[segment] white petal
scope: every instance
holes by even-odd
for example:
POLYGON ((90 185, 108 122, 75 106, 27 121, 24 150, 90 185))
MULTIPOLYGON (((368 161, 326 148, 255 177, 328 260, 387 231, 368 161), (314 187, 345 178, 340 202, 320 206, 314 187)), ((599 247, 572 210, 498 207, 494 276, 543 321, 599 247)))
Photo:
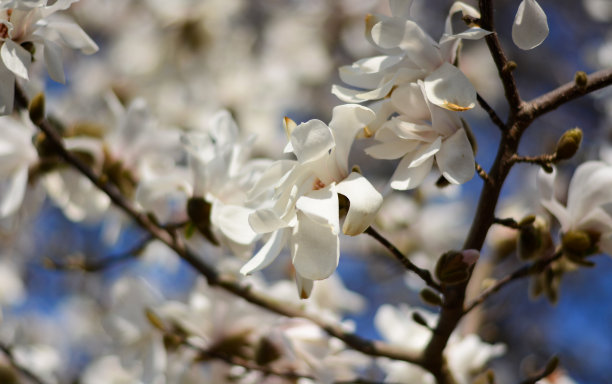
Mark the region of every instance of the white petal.
POLYGON ((240 274, 247 275, 256 272, 266 267, 272 263, 279 254, 289 239, 290 229, 282 229, 275 231, 264 245, 240 270, 240 274))
POLYGON ((520 48, 524 50, 533 49, 542 43, 548 35, 549 31, 546 14, 540 6, 535 0, 523 0, 520 4, 517 11, 513 25, 512 32, 512 38, 515 44, 520 48))
POLYGON ((411 122, 418 123, 430 119, 430 114, 428 106, 426 102, 424 93, 419 84, 413 83, 401 85, 395 89, 391 95, 391 101, 403 117, 404 115, 406 120, 411 122))
POLYGON ((28 68, 31 62, 31 54, 25 49, 11 40, 7 39, 0 49, 0 55, 6 67, 16 75, 28 81, 28 68))
POLYGON ((439 151, 441 147, 442 141, 439 136, 434 142, 428 145, 424 145, 415 152, 407 156, 411 159, 407 166, 411 168, 419 166, 430 159, 433 159, 434 155, 439 151))
POLYGON ((443 176, 452 184, 462 184, 472 179, 475 172, 475 164, 473 150, 464 129, 460 129, 450 137, 443 141, 440 150, 436 155, 436 161, 439 169, 443 176))
POLYGON ((480 14, 478 10, 471 6, 460 1, 456 1, 456 2, 452 4, 451 8, 449 9, 449 13, 445 21, 445 29, 444 33, 448 35, 453 35, 452 22, 452 16, 458 12, 462 12, 462 16, 469 16, 473 18, 480 18, 480 14))
POLYGON ((444 63, 427 77, 424 81, 425 92, 430 102, 443 108, 454 111, 462 111, 470 109, 474 107, 476 103, 476 91, 473 86, 464 74, 456 67, 449 63, 444 63))
POLYGON ((344 180, 337 185, 337 192, 347 197, 350 202, 349 209, 343 225, 343 233, 353 236, 357 235, 366 230, 373 221, 383 201, 382 195, 377 191, 367 179, 359 173, 353 172, 344 180))
POLYGON ((254 232, 249 223, 249 215, 253 212, 252 210, 241 206, 233 205, 226 205, 219 202, 215 202, 212 207, 211 216, 211 220, 227 238, 239 244, 247 245, 252 243, 257 238, 257 233, 254 232))
POLYGON ((291 135, 291 142, 296 156, 299 162, 303 164, 317 159, 328 154, 329 150, 334 146, 334 139, 330 129, 326 124, 319 120, 314 119, 296 126, 291 135))
POLYGON ((302 277, 313 280, 321 280, 327 278, 334 272, 337 267, 339 259, 339 241, 338 236, 329 225, 322 225, 309 218, 306 214, 298 211, 298 222, 293 232, 291 250, 293 263, 296 270, 302 277))
POLYGON ((537 184, 540 197, 540 203, 554 216, 555 216, 561 225, 562 232, 570 229, 571 223, 568 210, 562 205, 558 201, 555 196, 555 190, 554 186, 557 172, 554 167, 553 173, 549 174, 540 169, 537 176, 537 184))
POLYGON ((335 143, 334 154, 337 164, 341 172, 345 174, 348 172, 348 158, 351 147, 358 132, 360 131, 375 119, 376 115, 371 109, 361 106, 353 104, 347 104, 334 107, 333 112, 332 119, 329 126, 333 134, 335 143))
POLYGON ((378 87, 386 71, 387 70, 400 62, 402 58, 401 56, 386 56, 377 56, 359 60, 349 66, 343 66, 339 68, 339 75, 341 80, 345 83, 352 86, 367 89, 373 89, 378 87))
POLYGON ((426 161, 416 167, 408 167, 412 160, 411 156, 407 155, 400 162, 391 178, 390 186, 394 189, 399 190, 407 190, 416 188, 421 184, 430 171, 433 164, 434 157, 432 156, 426 159, 426 161))
POLYGON ((419 141, 413 140, 405 140, 398 138, 394 139, 396 140, 381 143, 369 147, 365 149, 366 154, 374 158, 379 159, 384 159, 388 160, 395 159, 402 157, 408 153, 412 151, 419 145, 419 141))
POLYGON ((333 232, 339 234, 338 196, 336 190, 336 186, 333 182, 331 185, 319 190, 312 191, 298 198, 296 204, 296 208, 313 220, 319 224, 323 225, 327 225, 331 227, 333 232))
POLYGON ((58 44, 48 40, 44 40, 44 57, 46 66, 50 77, 54 80, 60 83, 65 83, 65 76, 63 67, 62 54, 62 49, 58 44))
POLYGON ((28 176, 28 167, 21 167, 13 174, 9 176, 8 180, 3 180, 0 184, 1 197, 0 198, 0 218, 4 218, 12 214, 20 207, 26 188, 28 176))
POLYGON ((279 229, 280 228, 287 227, 288 223, 279 217, 278 213, 272 209, 258 209, 250 214, 248 218, 249 224, 253 230, 257 233, 268 233, 279 229))
POLYGON ((87 35, 79 25, 71 21, 57 21, 48 23, 48 28, 53 29, 58 32, 61 37, 68 46, 74 49, 78 49, 83 53, 88 55, 97 52, 99 48, 95 42, 87 35))
POLYGON ((310 295, 312 291, 314 283, 314 281, 303 277, 296 271, 295 276, 296 283, 298 291, 299 297, 302 299, 306 299, 311 296, 310 295))

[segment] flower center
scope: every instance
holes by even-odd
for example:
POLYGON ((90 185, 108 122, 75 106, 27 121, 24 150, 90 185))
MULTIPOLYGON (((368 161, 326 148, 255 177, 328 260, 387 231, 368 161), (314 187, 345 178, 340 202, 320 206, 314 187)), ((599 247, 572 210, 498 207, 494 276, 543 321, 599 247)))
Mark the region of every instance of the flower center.
POLYGON ((313 183, 313 190, 319 190, 323 188, 325 188, 326 185, 318 178, 317 177, 313 183))
MULTIPOLYGON (((0 24, 0 38, 5 39, 9 37, 8 35, 9 29, 5 24, 0 24)), ((12 13, 12 9, 8 9, 7 11, 6 9, 6 21, 9 22, 10 22, 11 17, 12 13)))

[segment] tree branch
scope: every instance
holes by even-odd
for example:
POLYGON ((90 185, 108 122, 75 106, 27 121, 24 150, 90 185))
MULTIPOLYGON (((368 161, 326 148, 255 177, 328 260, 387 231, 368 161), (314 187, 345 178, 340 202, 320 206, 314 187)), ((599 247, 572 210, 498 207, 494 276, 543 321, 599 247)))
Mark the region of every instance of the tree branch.
POLYGON ((0 349, 5 355, 8 361, 12 367, 18 371, 25 377, 32 382, 36 384, 46 384, 46 382, 31 371, 26 367, 23 366, 17 362, 13 354, 12 348, 4 344, 0 343, 0 349))
POLYGON ((366 229, 365 233, 369 235, 375 239, 395 256, 395 258, 403 264, 405 268, 415 273, 430 287, 438 291, 441 291, 441 286, 436 282, 433 279, 430 272, 417 266, 409 260, 407 256, 406 256, 389 241, 372 227, 371 226, 366 229))
POLYGON ((569 82, 525 104, 521 110, 519 116, 520 119, 531 121, 542 115, 551 111, 568 102, 587 94, 605 87, 612 84, 612 69, 605 69, 586 76, 586 83, 579 84, 575 81, 569 82))
POLYGON ((480 94, 477 94, 477 100, 480 105, 487 113, 494 124, 499 127, 499 129, 503 131, 507 129, 507 127, 505 124, 497 114, 495 111, 486 101, 480 94))
POLYGON ((467 305, 464 311, 464 315, 468 313, 476 307, 481 304, 492 295, 500 290, 512 282, 517 280, 540 272, 562 256, 562 251, 557 251, 556 253, 544 259, 525 265, 499 280, 493 285, 482 292, 478 298, 474 299, 471 303, 467 305))

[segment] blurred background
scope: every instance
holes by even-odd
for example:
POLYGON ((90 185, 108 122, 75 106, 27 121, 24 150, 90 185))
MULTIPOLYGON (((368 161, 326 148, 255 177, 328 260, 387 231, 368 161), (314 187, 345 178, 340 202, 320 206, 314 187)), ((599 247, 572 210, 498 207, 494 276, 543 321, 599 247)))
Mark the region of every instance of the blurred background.
MULTIPOLYGON (((45 90, 51 114, 69 125, 112 125, 105 99, 112 93, 125 107, 138 98, 144 99, 152 117, 159 126, 189 129, 204 126, 215 112, 224 108, 232 113, 243 135, 256 134, 253 157, 281 158, 286 139, 282 124, 285 115, 299 123, 312 118, 330 121, 332 108, 342 103, 330 93, 331 85, 340 83, 336 68, 377 53, 364 39, 364 14, 390 12, 385 1, 372 0, 126 0, 80 0, 68 12, 101 48, 93 57, 75 54, 65 63, 66 85, 55 83, 40 69, 40 83, 31 85, 45 90)), ((46 197, 41 185, 33 185, 18 215, 0 222, 0 302, 2 310, 0 341, 34 346, 30 352, 49 364, 61 361, 60 383, 75 381, 91 360, 111 349, 112 341, 104 334, 101 319, 109 309, 112 285, 123 276, 140 276, 159 289, 165 298, 185 301, 196 279, 195 273, 163 247, 148 247, 143 257, 110 264, 94 273, 53 268, 76 259, 97 260, 121 255, 138 244, 146 235, 112 208, 95 220, 70 220, 58 202, 46 197)), ((593 258, 596 268, 583 268, 563 278, 558 303, 552 304, 543 298, 529 299, 529 281, 516 281, 463 321, 464 331, 476 331, 487 342, 503 342, 509 347, 505 356, 492 362, 500 383, 514 383, 543 366, 552 355, 559 355, 563 369, 579 384, 602 384, 612 378, 612 307, 607 304, 612 294, 612 260, 604 255, 593 258)), ((538 1, 548 16, 550 34, 543 44, 530 52, 521 51, 509 40, 512 23, 519 1, 495 0, 497 30, 507 55, 518 64, 514 73, 522 96, 527 101, 572 79, 578 69, 587 73, 612 66, 612 0, 538 1)), ((471 222, 482 181, 477 177, 461 187, 436 188, 436 175, 416 191, 388 193, 376 226, 420 266, 432 268, 437 257, 446 250, 460 248, 471 222)), ((371 320, 382 303, 423 306, 417 291, 422 286, 369 237, 341 238, 342 255, 338 272, 347 288, 363 296, 368 304, 358 313, 348 315, 364 337, 381 338, 371 320)), ((602 90, 566 105, 536 121, 526 133, 520 151, 523 156, 551 152, 563 131, 578 126, 584 130, 583 147, 576 157, 560 166, 560 174, 568 180, 578 163, 599 158, 611 162, 612 90, 602 90)), ((507 112, 502 88, 484 41, 465 41, 459 64, 483 97, 504 118, 507 112)), ((535 179, 537 167, 519 164, 514 168, 504 188, 497 216, 519 219, 530 213, 546 214, 538 207, 535 179)), ((483 276, 500 277, 522 265, 512 251, 513 233, 496 227, 490 234, 472 289, 477 293, 483 276)), ((498 130, 479 106, 463 115, 478 140, 477 160, 486 170, 492 163, 499 139, 498 130)), ((413 18, 436 39, 440 38, 451 1, 414 0, 413 18)), ((366 158, 358 141, 350 157, 383 192, 396 163, 366 158)), ((270 279, 288 274, 288 258, 266 274, 270 279)), ((221 252, 208 245, 203 253, 212 254, 221 252)))

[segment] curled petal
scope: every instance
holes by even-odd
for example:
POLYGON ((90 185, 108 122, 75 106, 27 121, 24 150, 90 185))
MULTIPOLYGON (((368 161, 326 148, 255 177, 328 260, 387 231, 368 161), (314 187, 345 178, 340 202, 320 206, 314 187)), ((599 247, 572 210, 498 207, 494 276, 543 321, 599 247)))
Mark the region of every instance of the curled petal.
POLYGON ((538 3, 534 0, 523 0, 520 4, 517 11, 513 25, 512 32, 512 38, 515 44, 520 48, 524 50, 530 50, 540 45, 545 39, 549 32, 547 21, 547 17, 545 13, 538 3))
POLYGON ((417 166, 409 167, 409 166, 412 161, 411 155, 406 155, 400 162, 391 178, 390 186, 394 189, 399 190, 407 190, 416 188, 421 184, 431 169, 434 159, 433 155, 417 166))
POLYGON ((466 134, 464 129, 460 129, 444 141, 441 146, 440 150, 436 155, 436 160, 439 170, 446 179, 453 184, 462 184, 472 179, 475 172, 475 162, 472 147, 466 134))
POLYGON ((227 238, 239 244, 247 245, 253 243, 255 240, 257 235, 251 227, 249 223, 249 216, 252 210, 241 206, 233 205, 227 205, 217 202, 212 205, 211 220, 227 238))
POLYGON ((4 218, 10 215, 19 209, 25 193, 28 176, 28 166, 17 169, 7 180, 0 181, 0 218, 4 218))
POLYGON ((348 198, 350 204, 348 212, 342 228, 344 233, 351 236, 357 235, 366 230, 373 221, 383 201, 383 197, 372 185, 366 178, 357 172, 353 172, 344 180, 338 184, 337 191, 348 198))
POLYGON ((471 83, 458 68, 448 63, 444 63, 424 80, 424 87, 427 98, 432 103, 443 108, 454 111, 463 111, 468 110, 474 107, 476 103, 476 91, 471 83))
POLYGON ((417 147, 420 141, 412 140, 403 140, 396 137, 394 140, 381 143, 371 146, 365 149, 366 154, 377 159, 396 159, 402 157, 413 150, 417 147))
POLYGON ((337 267, 339 259, 339 242, 338 235, 331 226, 319 224, 304 213, 298 211, 297 215, 298 219, 293 231, 291 250, 293 263, 296 270, 302 277, 313 280, 321 280, 327 278, 334 272, 337 267))
POLYGON ((330 129, 326 124, 319 120, 314 119, 296 126, 292 132, 291 137, 291 141, 294 152, 297 158, 300 163, 306 163, 317 159, 327 154, 330 149, 334 146, 334 139, 330 129))
POLYGON ((83 54, 89 55, 97 52, 99 48, 95 42, 86 34, 80 26, 72 21, 57 21, 48 23, 47 27, 56 31, 67 45, 72 48, 80 50, 83 54))
POLYGON ((31 54, 25 49, 8 38, 0 49, 0 55, 6 67, 17 76, 18 76, 28 81, 28 68, 31 62, 31 54))
POLYGON ((302 277, 299 273, 296 272, 295 276, 298 292, 300 299, 306 299, 311 296, 310 295, 312 291, 314 285, 314 281, 313 280, 302 277))
POLYGON ((358 132, 360 131, 376 118, 375 114, 371 109, 361 106, 353 104, 339 105, 333 109, 332 119, 329 125, 333 132, 335 143, 334 155, 339 168, 345 175, 348 171, 348 158, 351 147, 358 132))
POLYGON ((345 83, 355 87, 367 89, 373 89, 378 87, 384 75, 385 71, 398 64, 402 58, 401 56, 388 56, 378 56, 359 60, 349 66, 343 66, 339 68, 339 75, 341 80, 345 83))
POLYGON ((53 80, 63 84, 65 81, 65 76, 63 66, 62 55, 62 51, 60 46, 56 43, 48 40, 44 40, 44 58, 47 69, 49 75, 53 80))
POLYGON ((7 68, 1 61, 0 63, 0 84, 3 84, 0 87, 0 115, 5 115, 10 113, 13 111, 14 93, 15 90, 14 85, 15 81, 15 77, 14 73, 7 68))
POLYGON ((289 239, 290 229, 282 229, 275 231, 261 249, 240 269, 240 273, 244 275, 251 274, 264 268, 271 264, 279 254, 289 239))

